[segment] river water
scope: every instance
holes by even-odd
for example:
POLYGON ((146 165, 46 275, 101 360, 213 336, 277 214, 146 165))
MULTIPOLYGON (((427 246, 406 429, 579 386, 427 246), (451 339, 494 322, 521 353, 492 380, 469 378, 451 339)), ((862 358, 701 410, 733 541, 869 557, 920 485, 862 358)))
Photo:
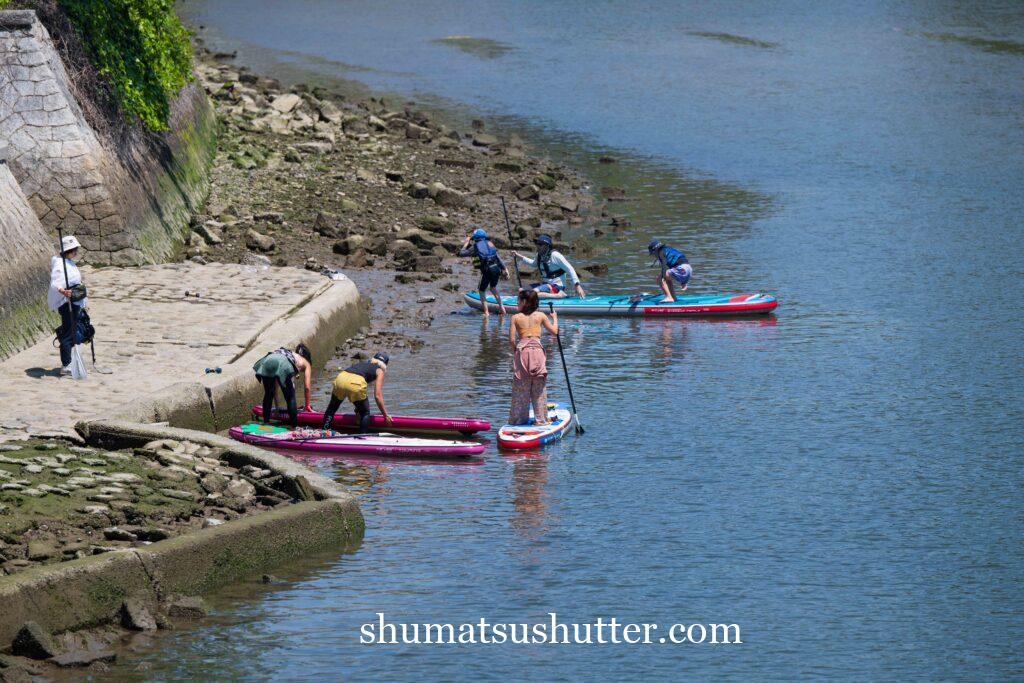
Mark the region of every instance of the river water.
MULTIPOLYGON (((1021 360, 1024 190, 1024 10, 1018 2, 713 3, 451 0, 421 2, 190 0, 183 11, 211 42, 263 70, 314 72, 488 116, 505 130, 520 130, 554 157, 582 166, 599 184, 623 185, 638 201, 622 205, 634 227, 612 240, 610 274, 589 284, 594 294, 654 290, 642 246, 654 235, 684 249, 695 267, 694 292, 771 291, 782 303, 776 317, 746 321, 563 320, 566 349, 586 431, 530 457, 501 456, 492 448, 478 465, 322 461, 314 464, 359 492, 368 527, 360 549, 295 568, 285 586, 218 600, 215 621, 167 639, 160 651, 143 655, 150 677, 423 679, 764 678, 1007 678, 1024 676, 1024 565, 1021 476, 1024 444, 1021 360), (554 611, 561 621, 739 623, 744 645, 372 646, 359 644, 359 627, 380 612, 395 622, 543 621, 554 611), (456 34, 492 41, 435 41, 456 34), (597 164, 608 153, 620 163, 597 164)), ((482 415, 500 424, 508 406, 508 368, 502 329, 458 313, 433 324, 434 345, 413 356, 397 349, 386 392, 395 412, 482 415)), ((552 374, 552 393, 564 398, 562 377, 552 374)))

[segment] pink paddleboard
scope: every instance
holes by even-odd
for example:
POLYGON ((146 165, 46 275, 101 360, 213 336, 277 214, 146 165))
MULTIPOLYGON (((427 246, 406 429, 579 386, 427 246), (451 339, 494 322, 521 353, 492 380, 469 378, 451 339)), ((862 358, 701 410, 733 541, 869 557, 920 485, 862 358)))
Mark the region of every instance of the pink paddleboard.
MULTIPOLYGON (((369 429, 376 431, 418 433, 459 433, 468 435, 478 432, 490 430, 491 426, 488 421, 469 418, 451 418, 404 416, 393 416, 393 421, 389 424, 379 415, 375 414, 370 417, 369 429)), ((318 411, 298 411, 298 424, 318 427, 322 425, 324 414, 318 411)), ((333 423, 334 429, 358 429, 358 417, 354 414, 336 414, 333 423)), ((288 417, 287 409, 275 408, 271 419, 287 421, 288 417)), ((254 406, 251 413, 256 421, 262 418, 262 406, 254 406)))
POLYGON ((320 429, 300 428, 294 431, 280 426, 250 423, 229 429, 230 438, 258 446, 331 454, 347 454, 421 458, 440 457, 467 457, 481 454, 486 449, 486 445, 478 442, 437 439, 426 439, 388 434, 341 434, 326 432, 320 429))

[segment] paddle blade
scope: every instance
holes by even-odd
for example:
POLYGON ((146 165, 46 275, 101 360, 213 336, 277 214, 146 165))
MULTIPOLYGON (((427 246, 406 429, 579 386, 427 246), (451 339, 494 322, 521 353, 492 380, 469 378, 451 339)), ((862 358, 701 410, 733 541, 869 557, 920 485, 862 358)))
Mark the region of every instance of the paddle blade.
POLYGON ((78 346, 77 345, 72 347, 70 365, 72 378, 76 380, 83 380, 87 378, 87 374, 85 364, 81 356, 78 346))
POLYGON ((585 433, 585 430, 577 414, 575 417, 575 430, 577 434, 581 435, 585 433))

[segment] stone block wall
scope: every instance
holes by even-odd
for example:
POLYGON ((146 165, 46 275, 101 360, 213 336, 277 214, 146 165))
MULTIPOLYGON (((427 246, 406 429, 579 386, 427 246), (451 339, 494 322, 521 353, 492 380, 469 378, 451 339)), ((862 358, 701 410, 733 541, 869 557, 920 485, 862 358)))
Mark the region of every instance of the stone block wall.
MULTIPOLYGON (((170 131, 159 135, 130 126, 100 133, 93 129, 78 102, 90 94, 77 91, 47 30, 32 10, 0 11, 0 155, 45 231, 31 236, 50 254, 58 226, 81 241, 85 250, 80 260, 93 264, 136 265, 166 261, 179 251, 193 212, 203 203, 208 187, 208 172, 215 149, 216 121, 212 106, 197 83, 186 86, 171 103, 170 131)), ((20 345, 0 339, 0 359, 20 345)), ((6 288, 12 286, 6 277, 0 281, 0 300, 12 300, 6 288)), ((11 226, 24 220, 14 213, 0 219, 11 226)), ((0 243, 0 263, 6 263, 9 244, 0 243)), ((27 298, 14 300, 19 310, 26 310, 27 298)), ((6 307, 0 314, 0 330, 9 312, 6 307)), ((0 202, 0 212, 10 210, 7 203, 0 202)))
POLYGON ((56 239, 51 246, 47 235, 8 166, 0 159, 0 295, 0 360, 34 342, 40 335, 50 333, 57 323, 54 316, 47 313, 46 296, 49 280, 49 256, 57 251, 56 239))

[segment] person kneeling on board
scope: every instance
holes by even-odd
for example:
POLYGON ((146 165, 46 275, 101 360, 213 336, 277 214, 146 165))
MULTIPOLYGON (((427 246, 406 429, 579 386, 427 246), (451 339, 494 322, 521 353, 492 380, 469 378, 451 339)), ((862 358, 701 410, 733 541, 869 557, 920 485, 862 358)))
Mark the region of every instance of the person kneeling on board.
POLYGON ((534 413, 534 424, 539 425, 548 425, 546 381, 547 375, 545 352, 540 340, 542 326, 552 334, 558 334, 558 323, 557 312, 552 313, 552 319, 538 309, 539 301, 538 293, 531 288, 519 291, 518 303, 520 312, 512 316, 509 332, 509 342, 513 357, 513 379, 511 407, 508 423, 512 425, 528 424, 531 405, 534 413))
POLYGON ((657 240, 652 240, 647 247, 650 255, 655 256, 660 267, 660 273, 658 279, 659 284, 665 296, 661 303, 675 302, 675 296, 673 281, 681 285, 682 291, 686 291, 688 283, 692 275, 692 268, 686 257, 682 252, 667 245, 657 240))
POLYGON ((537 268, 544 282, 529 285, 532 289, 536 291, 541 298, 559 298, 567 296, 567 278, 571 281, 577 294, 581 299, 586 295, 576 271, 563 254, 553 248, 553 240, 549 235, 541 234, 536 237, 535 242, 538 251, 535 260, 517 252, 513 252, 514 256, 520 259, 528 266, 537 268))
POLYGON ((375 354, 371 360, 357 362, 340 373, 334 381, 330 401, 324 415, 323 430, 331 430, 335 414, 344 400, 349 400, 353 405, 359 420, 359 433, 368 433, 370 413, 368 398, 368 389, 370 384, 374 384, 374 400, 384 420, 390 424, 392 419, 385 406, 382 390, 389 361, 388 353, 379 352, 375 354))
POLYGON ((506 310, 501 297, 497 289, 497 285, 501 277, 509 278, 509 273, 507 268, 498 256, 497 248, 488 238, 487 233, 482 229, 477 229, 467 238, 457 256, 462 257, 473 257, 481 273, 478 288, 484 317, 489 317, 489 307, 486 303, 486 293, 488 289, 492 292, 498 304, 501 315, 506 315, 506 310))
POLYGON ((294 428, 298 426, 297 410, 294 383, 294 379, 300 372, 304 376, 304 411, 311 412, 311 352, 305 344, 299 344, 293 351, 283 347, 267 354, 255 363, 253 367, 258 381, 263 384, 264 392, 262 404, 262 422, 266 425, 272 416, 271 408, 276 395, 277 386, 280 386, 287 405, 290 424, 294 428))

